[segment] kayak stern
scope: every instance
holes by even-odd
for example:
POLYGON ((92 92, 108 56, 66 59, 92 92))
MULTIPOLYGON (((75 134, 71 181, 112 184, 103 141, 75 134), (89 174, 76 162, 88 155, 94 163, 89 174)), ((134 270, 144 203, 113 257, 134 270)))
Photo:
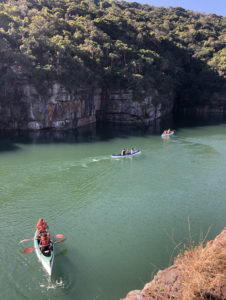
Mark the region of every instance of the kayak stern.
POLYGON ((50 241, 51 247, 52 245, 52 250, 49 256, 44 255, 40 249, 39 245, 38 240, 36 237, 37 233, 37 231, 35 232, 34 241, 34 246, 36 254, 39 260, 42 264, 42 265, 50 277, 52 273, 53 264, 54 260, 54 245, 52 241, 50 241))

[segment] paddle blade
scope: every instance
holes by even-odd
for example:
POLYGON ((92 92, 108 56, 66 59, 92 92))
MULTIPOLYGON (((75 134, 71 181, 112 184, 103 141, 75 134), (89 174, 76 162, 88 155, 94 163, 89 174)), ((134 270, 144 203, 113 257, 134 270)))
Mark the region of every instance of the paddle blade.
POLYGON ((64 238, 64 235, 62 234, 58 234, 53 237, 54 238, 64 238))
POLYGON ((31 239, 25 239, 20 241, 19 244, 25 242, 26 241, 30 241, 34 239, 29 238, 31 239))
POLYGON ((64 239, 54 242, 54 244, 58 243, 63 242, 67 239, 65 237, 64 239))
POLYGON ((27 254, 27 253, 31 253, 35 248, 31 247, 30 248, 26 248, 22 251, 27 254))

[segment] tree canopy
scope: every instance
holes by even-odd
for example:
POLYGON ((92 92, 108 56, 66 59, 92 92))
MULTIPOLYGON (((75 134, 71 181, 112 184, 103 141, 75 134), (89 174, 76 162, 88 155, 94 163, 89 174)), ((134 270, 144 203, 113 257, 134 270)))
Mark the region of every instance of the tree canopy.
POLYGON ((112 0, 3 0, 0 4, 0 82, 5 88, 13 82, 15 69, 28 77, 31 82, 38 85, 42 82, 59 81, 67 87, 76 86, 99 86, 105 88, 109 87, 151 91, 155 89, 166 91, 170 90, 175 93, 180 94, 180 89, 187 90, 192 86, 192 93, 201 94, 204 88, 211 89, 217 89, 226 78, 226 18, 213 14, 205 14, 186 10, 180 7, 172 8, 155 7, 122 1, 112 0))

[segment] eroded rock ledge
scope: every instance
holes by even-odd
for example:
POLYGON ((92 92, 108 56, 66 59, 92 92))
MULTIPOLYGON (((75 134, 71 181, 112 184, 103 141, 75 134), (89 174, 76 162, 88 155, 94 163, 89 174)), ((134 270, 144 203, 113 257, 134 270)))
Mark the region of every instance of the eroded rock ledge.
POLYGON ((72 129, 98 122, 99 121, 119 123, 148 125, 155 120, 170 113, 173 108, 173 97, 170 93, 163 95, 156 90, 154 96, 145 96, 139 101, 135 101, 132 90, 122 91, 124 90, 111 90, 103 92, 102 88, 71 88, 70 91, 60 84, 56 82, 49 85, 46 90, 41 92, 33 85, 28 83, 27 79, 22 77, 18 76, 18 81, 16 85, 8 89, 4 97, 0 94, 0 129, 19 129, 28 130, 54 129, 58 130, 63 129, 72 129))
POLYGON ((143 290, 139 290, 131 291, 123 300, 161 300, 165 299, 178 300, 196 300, 201 299, 226 300, 226 228, 225 228, 214 240, 207 243, 206 248, 201 244, 197 247, 188 251, 187 250, 183 256, 177 258, 174 265, 162 271, 159 271, 152 281, 144 286, 143 290))

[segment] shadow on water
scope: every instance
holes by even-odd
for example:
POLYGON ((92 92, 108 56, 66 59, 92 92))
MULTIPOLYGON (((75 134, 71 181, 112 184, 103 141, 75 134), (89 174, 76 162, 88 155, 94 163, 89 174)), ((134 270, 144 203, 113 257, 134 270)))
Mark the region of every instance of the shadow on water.
POLYGON ((0 141, 0 152, 2 152, 15 151, 20 149, 20 147, 11 142, 7 141, 3 139, 3 140, 0 141))
POLYGON ((142 136, 147 135, 154 134, 159 131, 159 126, 160 122, 159 120, 155 122, 154 121, 153 125, 147 127, 130 125, 123 125, 104 123, 95 124, 72 130, 59 131, 53 130, 29 131, 0 131, 0 152, 3 151, 17 150, 21 148, 16 144, 35 144, 68 143, 90 143, 100 141, 107 141, 116 138, 127 138, 131 136, 142 136))
POLYGON ((67 250, 64 250, 57 253, 56 258, 55 256, 57 262, 54 267, 54 270, 53 274, 51 278, 52 282, 60 283, 63 288, 64 295, 65 294, 69 294, 74 292, 76 288, 76 285, 78 282, 75 275, 77 271, 74 264, 73 263, 69 258, 67 255, 67 250))
POLYGON ((74 294, 76 289, 76 287, 78 280, 74 277, 77 277, 74 275, 78 272, 77 271, 74 264, 73 263, 67 256, 67 251, 66 248, 55 255, 53 271, 52 275, 50 278, 46 273, 46 276, 43 276, 40 282, 40 287, 44 293, 48 293, 48 297, 50 296, 54 297, 54 296, 56 292, 55 291, 60 289, 62 294, 68 295, 69 294, 74 294))
POLYGON ((210 114, 212 113, 195 114, 191 110, 191 112, 176 114, 174 117, 174 121, 175 125, 178 129, 184 127, 182 128, 187 128, 205 126, 213 126, 217 125, 224 124, 226 123, 226 115, 224 114, 216 114, 218 113, 210 114))
POLYGON ((15 151, 20 149, 19 144, 35 144, 68 143, 88 143, 111 140, 115 138, 126 138, 134 136, 140 136, 159 135, 166 129, 170 128, 178 131, 182 128, 191 127, 198 127, 202 126, 219 125, 226 122, 226 115, 216 114, 210 114, 196 115, 192 113, 188 114, 181 113, 176 115, 171 115, 165 118, 154 121, 151 125, 147 126, 105 123, 99 123, 72 130, 59 131, 53 130, 29 131, 0 131, 0 152, 15 151))

